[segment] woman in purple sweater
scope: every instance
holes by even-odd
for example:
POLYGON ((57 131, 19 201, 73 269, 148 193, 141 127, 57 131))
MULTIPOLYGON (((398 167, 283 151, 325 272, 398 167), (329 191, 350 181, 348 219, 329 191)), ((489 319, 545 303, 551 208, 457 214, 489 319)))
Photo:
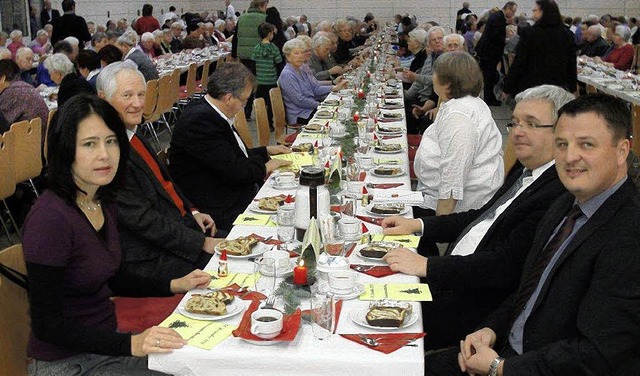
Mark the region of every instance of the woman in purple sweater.
POLYGON ((48 148, 49 169, 48 174, 49 190, 43 193, 31 210, 25 222, 23 238, 25 256, 30 284, 29 295, 32 330, 28 347, 28 356, 33 359, 29 365, 29 375, 85 375, 94 374, 137 375, 158 374, 147 369, 146 355, 150 353, 165 353, 181 347, 187 342, 176 332, 168 328, 152 327, 139 334, 118 333, 114 306, 110 298, 112 294, 134 296, 169 295, 208 285, 211 277, 198 269, 179 279, 143 279, 120 272, 121 255, 116 222, 115 190, 123 180, 129 144, 124 125, 115 109, 106 102, 91 95, 79 94, 68 101, 60 110, 58 121, 49 129, 48 148))

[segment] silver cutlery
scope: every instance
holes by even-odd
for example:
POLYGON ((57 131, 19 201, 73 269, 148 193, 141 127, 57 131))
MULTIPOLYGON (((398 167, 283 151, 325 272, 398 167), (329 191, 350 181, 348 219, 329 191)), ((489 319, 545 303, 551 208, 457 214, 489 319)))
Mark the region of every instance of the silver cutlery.
POLYGON ((376 266, 370 265, 352 265, 352 269, 353 269, 359 272, 365 272, 370 270, 374 268, 376 266))

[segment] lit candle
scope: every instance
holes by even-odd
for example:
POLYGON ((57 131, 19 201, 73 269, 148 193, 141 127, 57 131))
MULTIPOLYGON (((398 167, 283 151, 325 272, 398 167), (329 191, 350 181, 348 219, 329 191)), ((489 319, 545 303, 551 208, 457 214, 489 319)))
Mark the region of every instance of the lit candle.
POLYGON ((359 112, 357 111, 356 111, 353 116, 353 118, 354 122, 358 122, 360 118, 359 112))
POLYGON ((363 90, 364 89, 358 89, 357 96, 360 99, 364 99, 366 96, 363 90))
POLYGON ((304 260, 301 260, 299 265, 295 266, 293 272, 293 283, 296 285, 306 285, 307 283, 307 268, 304 264, 304 260))

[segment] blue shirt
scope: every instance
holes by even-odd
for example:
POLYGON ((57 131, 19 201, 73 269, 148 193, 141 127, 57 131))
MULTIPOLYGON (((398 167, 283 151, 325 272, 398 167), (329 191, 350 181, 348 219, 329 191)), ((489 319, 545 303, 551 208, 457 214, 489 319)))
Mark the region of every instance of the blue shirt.
MULTIPOLYGON (((580 208, 584 215, 577 218, 575 225, 572 231, 565 241, 563 242, 546 267, 536 288, 526 304, 524 309, 516 319, 510 331, 509 338, 509 342, 512 348, 519 354, 523 354, 523 345, 524 327, 527 320, 530 315, 541 290, 545 282, 554 266, 581 227, 588 221, 609 197, 619 189, 622 184, 626 181, 627 177, 625 177, 620 181, 605 191, 582 204, 575 202, 580 208)), ((564 220, 557 226, 547 242, 551 240, 559 230, 564 220)))
POLYGON ((297 123, 297 117, 307 119, 316 108, 320 102, 331 92, 333 86, 327 85, 320 85, 314 76, 312 71, 304 65, 297 70, 291 65, 287 63, 280 75, 278 82, 281 89, 288 123, 293 124, 297 123))

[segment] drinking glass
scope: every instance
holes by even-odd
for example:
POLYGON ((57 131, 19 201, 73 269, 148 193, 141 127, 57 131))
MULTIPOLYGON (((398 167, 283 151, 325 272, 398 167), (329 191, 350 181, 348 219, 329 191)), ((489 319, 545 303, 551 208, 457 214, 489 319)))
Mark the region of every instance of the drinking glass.
POLYGON ((346 216, 351 216, 351 217, 355 216, 356 212, 358 199, 357 192, 350 192, 342 195, 341 204, 341 213, 346 216))
POLYGON ((343 256, 345 240, 344 236, 340 230, 339 224, 340 214, 335 213, 322 219, 321 224, 321 234, 325 252, 329 255, 334 256, 343 256))
POLYGON ((346 177, 348 182, 357 181, 359 181, 359 178, 360 172, 357 160, 353 157, 351 157, 347 160, 346 173, 346 177))
POLYGON ((366 172, 367 172, 375 166, 374 159, 373 155, 369 155, 361 154, 358 158, 360 168, 366 172))
POLYGON ((274 294, 277 288, 277 269, 274 258, 261 257, 263 258, 257 258, 254 262, 254 273, 257 277, 255 288, 256 291, 268 297, 274 294))
POLYGON ((292 240, 294 236, 295 209, 294 205, 290 204, 286 204, 280 206, 277 211, 276 219, 277 227, 277 237, 282 243, 280 249, 287 250, 288 252, 288 245, 292 240))
POLYGON ((317 293, 312 296, 311 301, 312 330, 313 332, 314 338, 321 341, 330 339, 333 332, 334 301, 332 294, 321 294, 317 293))

